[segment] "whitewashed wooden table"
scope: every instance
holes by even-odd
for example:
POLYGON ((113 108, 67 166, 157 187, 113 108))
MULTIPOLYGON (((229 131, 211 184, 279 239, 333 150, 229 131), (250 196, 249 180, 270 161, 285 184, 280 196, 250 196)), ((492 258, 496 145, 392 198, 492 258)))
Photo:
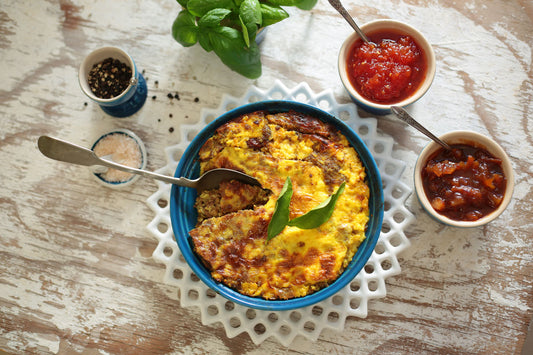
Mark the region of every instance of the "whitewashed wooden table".
MULTIPOLYGON (((433 353, 520 354, 533 312, 533 213, 532 208, 533 104, 533 4, 527 0, 417 1, 344 1, 347 8, 362 23, 379 18, 395 18, 420 28, 435 48, 438 74, 428 94, 408 110, 436 135, 459 129, 477 130, 497 140, 511 157, 516 175, 516 187, 511 205, 499 219, 482 229, 460 230, 439 225, 424 213, 413 195, 406 203, 417 219, 406 232, 412 245, 400 255, 401 274, 387 280, 387 297, 370 302, 367 318, 348 318, 343 332, 324 331, 316 342, 297 337, 287 348, 271 338, 256 346, 245 333, 229 339, 220 325, 202 325, 197 308, 181 308, 176 288, 163 282, 164 267, 151 257, 158 242, 145 230, 153 215, 145 201, 158 188, 154 181, 142 179, 124 191, 111 190, 96 183, 85 168, 47 160, 37 151, 37 138, 44 133, 88 146, 101 134, 113 128, 128 128, 144 139, 149 155, 148 169, 156 170, 166 165, 164 148, 177 142, 181 125, 197 122, 202 108, 217 107, 225 94, 240 97, 251 85, 268 89, 277 79, 289 87, 305 81, 316 92, 331 89, 339 103, 350 102, 338 78, 336 60, 341 42, 352 30, 325 0, 309 12, 290 9, 290 18, 269 28, 261 47, 264 74, 254 82, 229 71, 213 54, 206 54, 200 47, 182 48, 169 33, 180 6, 174 1, 4 0, 0 6, 0 165, 0 349, 8 353, 65 354, 135 353, 144 354, 182 353, 227 354, 306 353, 387 354, 433 353), (148 83, 148 100, 138 114, 122 119, 111 118, 82 94, 77 81, 78 68, 85 55, 104 44, 126 48, 143 71, 148 83), (167 93, 179 93, 180 100, 167 98, 167 93)), ((395 138, 394 155, 408 164, 401 181, 412 187, 412 171, 417 155, 428 139, 390 116, 379 117, 378 131, 395 138)))

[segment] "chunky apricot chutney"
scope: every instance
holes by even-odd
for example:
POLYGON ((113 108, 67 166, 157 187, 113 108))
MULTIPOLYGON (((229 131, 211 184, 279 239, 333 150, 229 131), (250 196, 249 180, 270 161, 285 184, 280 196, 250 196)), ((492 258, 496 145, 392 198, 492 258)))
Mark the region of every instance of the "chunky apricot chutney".
POLYGON ((413 95, 425 78, 427 65, 424 53, 411 37, 390 31, 373 33, 368 35, 372 43, 366 43, 360 40, 356 41, 350 50, 347 62, 348 76, 352 85, 362 96, 371 101, 382 104, 390 104, 397 103, 413 95))
POLYGON ((462 144, 453 146, 451 152, 441 148, 431 156, 422 171, 422 180, 425 192, 433 208, 439 213, 453 220, 462 221, 475 221, 489 214, 498 208, 502 201, 504 196, 507 182, 503 172, 501 160, 493 156, 489 152, 481 148, 462 144))

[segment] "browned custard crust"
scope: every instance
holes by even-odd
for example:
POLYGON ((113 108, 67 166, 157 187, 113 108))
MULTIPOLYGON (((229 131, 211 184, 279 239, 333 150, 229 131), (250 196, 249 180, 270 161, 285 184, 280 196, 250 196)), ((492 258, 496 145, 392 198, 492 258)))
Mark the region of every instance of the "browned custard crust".
POLYGON ((365 180, 365 170, 357 154, 345 137, 332 126, 312 117, 293 111, 275 114, 259 111, 236 118, 221 126, 200 150, 199 157, 202 173, 215 168, 230 168, 244 172, 258 179, 262 188, 254 187, 233 181, 221 185, 219 189, 204 192, 197 198, 198 224, 190 233, 196 252, 211 272, 213 278, 245 295, 273 299, 288 299, 305 296, 326 286, 338 278, 353 257, 358 247, 365 237, 364 233, 369 214, 368 207, 369 190, 365 180), (338 200, 332 217, 318 228, 306 230, 288 226, 279 235, 267 242, 267 228, 273 213, 276 201, 287 177, 291 177, 293 192, 290 207, 290 219, 295 218, 307 212, 325 200, 338 189, 342 182, 346 182, 346 188, 338 200))

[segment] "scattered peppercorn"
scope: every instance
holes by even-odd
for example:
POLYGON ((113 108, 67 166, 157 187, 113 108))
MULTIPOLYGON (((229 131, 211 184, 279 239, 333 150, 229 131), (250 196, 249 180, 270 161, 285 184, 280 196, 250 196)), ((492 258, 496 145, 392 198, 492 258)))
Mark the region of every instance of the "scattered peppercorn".
POLYGON ((199 102, 199 98, 197 96, 194 100, 194 102, 199 102))
POLYGON ((175 99, 180 100, 180 97, 178 93, 177 92, 174 96, 175 99))
POLYGON ((89 104, 86 102, 84 102, 84 106, 87 106, 89 104))
POLYGON ((88 77, 88 82, 92 92, 98 97, 103 99, 107 99, 115 97, 121 94, 129 85, 132 74, 131 68, 126 64, 116 59, 110 57, 94 65, 89 72, 88 77))
POLYGON ((158 97, 155 95, 153 95, 152 98, 154 100, 158 97))
POLYGON ((169 116, 171 119, 173 117, 172 113, 170 113, 169 116))
POLYGON ((173 95, 170 93, 168 93, 167 96, 170 100, 171 99, 173 98, 173 95))
POLYGON ((174 130, 174 128, 172 127, 171 128, 170 126, 169 131, 171 134, 174 130))

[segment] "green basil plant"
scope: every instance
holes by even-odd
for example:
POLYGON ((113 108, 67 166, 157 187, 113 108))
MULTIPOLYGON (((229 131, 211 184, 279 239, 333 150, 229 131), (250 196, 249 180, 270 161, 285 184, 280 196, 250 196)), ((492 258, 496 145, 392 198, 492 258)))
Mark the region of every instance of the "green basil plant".
POLYGON ((186 48, 199 43, 203 49, 208 52, 213 51, 227 67, 248 78, 253 79, 260 77, 262 71, 261 60, 258 45, 255 40, 258 30, 283 20, 290 16, 281 6, 295 6, 304 10, 311 10, 318 0, 271 0, 267 1, 257 0, 176 0, 183 7, 172 25, 172 35, 176 41, 186 48))

